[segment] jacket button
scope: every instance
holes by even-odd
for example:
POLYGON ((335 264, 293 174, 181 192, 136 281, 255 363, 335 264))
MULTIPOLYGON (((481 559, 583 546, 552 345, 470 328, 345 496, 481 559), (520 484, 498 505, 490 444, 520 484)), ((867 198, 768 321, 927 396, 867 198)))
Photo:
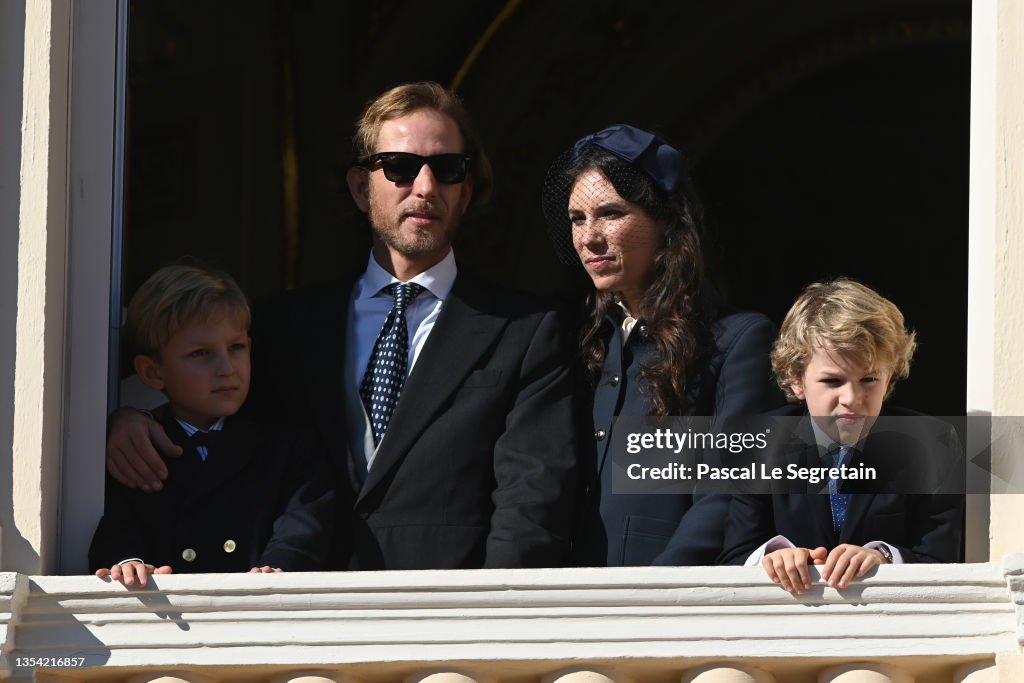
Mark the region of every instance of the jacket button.
POLYGON ((614 375, 610 380, 611 387, 612 386, 616 386, 618 385, 620 381, 620 376, 618 375, 614 375))
POLYGON ((606 431, 603 429, 597 429, 594 434, 594 436, 597 441, 602 441, 606 435, 606 431))
POLYGON ((228 539, 223 543, 223 548, 226 553, 230 553, 234 552, 237 546, 235 540, 228 539))
POLYGON ((182 553, 182 558, 187 562, 191 562, 195 560, 197 556, 195 550, 190 548, 186 548, 182 553))
POLYGON ((359 517, 364 520, 368 519, 370 515, 371 514, 367 511, 360 511, 359 513, 359 517))

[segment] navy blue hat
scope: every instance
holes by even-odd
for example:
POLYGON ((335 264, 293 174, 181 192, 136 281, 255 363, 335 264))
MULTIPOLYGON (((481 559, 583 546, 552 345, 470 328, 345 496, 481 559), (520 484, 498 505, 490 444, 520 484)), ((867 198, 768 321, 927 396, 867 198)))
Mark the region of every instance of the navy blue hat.
POLYGON ((686 204, 682 191, 683 181, 688 171, 688 165, 680 152, 653 134, 629 125, 618 124, 585 136, 556 158, 546 174, 541 193, 541 205, 555 252, 563 263, 580 265, 580 261, 572 242, 572 228, 567 209, 569 198, 576 181, 572 169, 588 149, 600 149, 625 162, 618 169, 602 169, 604 173, 612 172, 608 179, 614 184, 627 178, 642 176, 648 178, 665 200, 665 207, 686 204))
POLYGON ((653 134, 626 124, 617 124, 585 136, 575 143, 570 158, 575 161, 588 145, 595 145, 636 166, 652 179, 667 195, 675 192, 688 171, 687 162, 681 153, 653 134))

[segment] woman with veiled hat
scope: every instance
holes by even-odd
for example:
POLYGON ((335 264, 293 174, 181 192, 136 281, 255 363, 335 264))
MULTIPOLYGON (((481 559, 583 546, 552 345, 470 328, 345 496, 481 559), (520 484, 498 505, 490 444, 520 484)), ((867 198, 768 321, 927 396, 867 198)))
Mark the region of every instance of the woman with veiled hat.
POLYGON ((718 301, 705 281, 699 209, 689 184, 685 159, 675 148, 648 132, 626 125, 616 125, 584 137, 555 161, 545 180, 543 208, 556 250, 566 262, 581 264, 594 283, 580 337, 582 369, 592 394, 592 438, 588 423, 581 450, 581 512, 574 539, 576 563, 587 566, 668 564, 679 565, 713 564, 720 551, 729 501, 726 495, 613 493, 611 447, 615 416, 756 415, 783 404, 770 371, 769 351, 777 330, 763 314, 735 312, 718 301))

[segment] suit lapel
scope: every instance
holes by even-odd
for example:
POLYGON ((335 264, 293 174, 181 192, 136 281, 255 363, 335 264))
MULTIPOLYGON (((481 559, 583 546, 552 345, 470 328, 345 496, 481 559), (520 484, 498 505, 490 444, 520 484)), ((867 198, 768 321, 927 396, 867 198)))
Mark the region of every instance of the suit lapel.
MULTIPOLYGON (((850 543, 850 538, 861 535, 857 532, 871 505, 875 498, 875 494, 871 493, 859 493, 850 495, 846 518, 840 534, 840 542, 845 543, 850 543)), ((869 540, 883 540, 881 539, 866 539, 869 540)))
MULTIPOLYGON (((797 462, 802 467, 814 468, 822 465, 820 453, 809 415, 805 410, 791 437, 792 449, 788 454, 787 462, 797 462)), ((813 520, 820 537, 829 541, 822 545, 831 548, 837 535, 835 531, 832 516, 830 498, 827 492, 827 483, 816 492, 811 492, 798 496, 804 499, 805 511, 813 520)))
POLYGON ((833 527, 829 497, 821 494, 794 494, 786 497, 792 520, 806 520, 802 523, 803 533, 809 534, 807 546, 813 549, 817 544, 830 548, 834 546, 836 537, 833 527))
MULTIPOLYGON (((875 498, 874 486, 869 485, 865 482, 850 481, 845 484, 843 491, 850 493, 846 517, 841 533, 841 542, 850 542, 849 539, 855 536, 860 536, 858 530, 875 498)), ((865 441, 862 450, 855 451, 856 455, 847 465, 854 467, 867 464, 867 454, 873 446, 874 435, 869 435, 865 441)))
POLYGON ((199 470, 202 474, 197 489, 197 497, 206 495, 222 486, 226 481, 237 478, 240 474, 260 452, 261 445, 256 430, 246 428, 240 424, 233 424, 229 419, 221 431, 211 433, 211 442, 208 448, 208 459, 199 466, 199 470))
POLYGON ((384 439, 380 443, 372 466, 359 496, 360 501, 401 461, 440 411, 445 408, 449 400, 507 324, 507 317, 483 312, 472 300, 482 292, 473 290, 460 273, 405 385, 384 439))
POLYGON ((219 487, 227 480, 237 477, 240 471, 244 469, 258 452, 259 445, 252 430, 231 429, 230 420, 222 431, 211 433, 207 460, 203 461, 182 428, 172 416, 164 421, 164 428, 176 443, 182 445, 185 451, 180 458, 167 460, 170 481, 181 484, 184 492, 183 499, 190 502, 201 500, 219 487), (240 432, 248 432, 248 436, 243 436, 240 432))

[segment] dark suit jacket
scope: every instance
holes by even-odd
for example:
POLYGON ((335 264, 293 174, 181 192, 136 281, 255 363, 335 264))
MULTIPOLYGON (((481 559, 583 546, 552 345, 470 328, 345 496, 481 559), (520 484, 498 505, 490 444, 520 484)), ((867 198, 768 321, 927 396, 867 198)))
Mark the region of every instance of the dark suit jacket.
MULTIPOLYGON (((575 542, 575 563, 587 566, 695 565, 713 564, 721 550, 729 497, 721 495, 616 494, 612 492, 612 459, 609 454, 614 416, 648 416, 650 406, 638 387, 641 366, 654 362, 656 351, 642 329, 634 329, 624 347, 617 322, 605 320, 608 350, 601 377, 594 392, 591 439, 581 457, 583 499, 575 542)), ((753 313, 735 313, 721 316, 713 326, 714 349, 688 390, 688 415, 758 415, 782 403, 782 397, 771 377, 769 351, 777 330, 765 316, 753 313)))
MULTIPOLYGON (((756 548, 778 534, 784 535, 798 547, 831 549, 845 543, 860 545, 873 541, 883 541, 898 548, 905 562, 955 562, 960 560, 964 499, 962 495, 944 494, 938 495, 877 492, 889 485, 901 486, 909 477, 922 476, 923 469, 916 464, 922 457, 957 458, 956 448, 946 448, 956 439, 948 425, 913 411, 888 406, 881 414, 888 417, 917 417, 921 431, 931 431, 915 441, 920 453, 907 452, 909 441, 872 432, 865 440, 862 451, 855 462, 876 467, 880 472, 877 484, 844 489, 852 492, 844 525, 838 534, 834 531, 829 496, 825 493, 783 493, 772 495, 739 495, 733 497, 726 528, 725 548, 720 558, 720 564, 742 564, 756 548)), ((783 460, 798 459, 803 465, 822 466, 804 404, 793 404, 772 414, 782 416, 803 417, 788 442, 789 453, 783 460)), ((948 472, 949 468, 940 467, 936 471, 948 472)))
POLYGON ((222 431, 212 433, 208 459, 204 463, 176 420, 165 415, 161 423, 172 440, 186 449, 181 457, 164 459, 170 474, 162 491, 150 494, 126 487, 107 475, 105 512, 94 535, 89 554, 89 567, 94 571, 129 558, 139 558, 154 566, 171 565, 176 573, 236 572, 266 565, 292 571, 320 570, 325 566, 334 517, 334 495, 321 455, 311 443, 308 430, 269 429, 240 417, 227 418, 222 431), (190 549, 195 558, 188 562, 182 555, 190 549))
POLYGON ((573 389, 567 362, 569 350, 559 317, 535 299, 479 280, 460 269, 453 288, 410 375, 365 483, 359 484, 346 443, 343 395, 346 324, 353 280, 287 293, 256 310, 254 333, 254 388, 250 399, 255 412, 268 415, 283 412, 310 414, 328 446, 338 481, 339 512, 331 566, 338 569, 407 569, 552 566, 565 562, 574 496, 576 448, 572 427, 573 389))

